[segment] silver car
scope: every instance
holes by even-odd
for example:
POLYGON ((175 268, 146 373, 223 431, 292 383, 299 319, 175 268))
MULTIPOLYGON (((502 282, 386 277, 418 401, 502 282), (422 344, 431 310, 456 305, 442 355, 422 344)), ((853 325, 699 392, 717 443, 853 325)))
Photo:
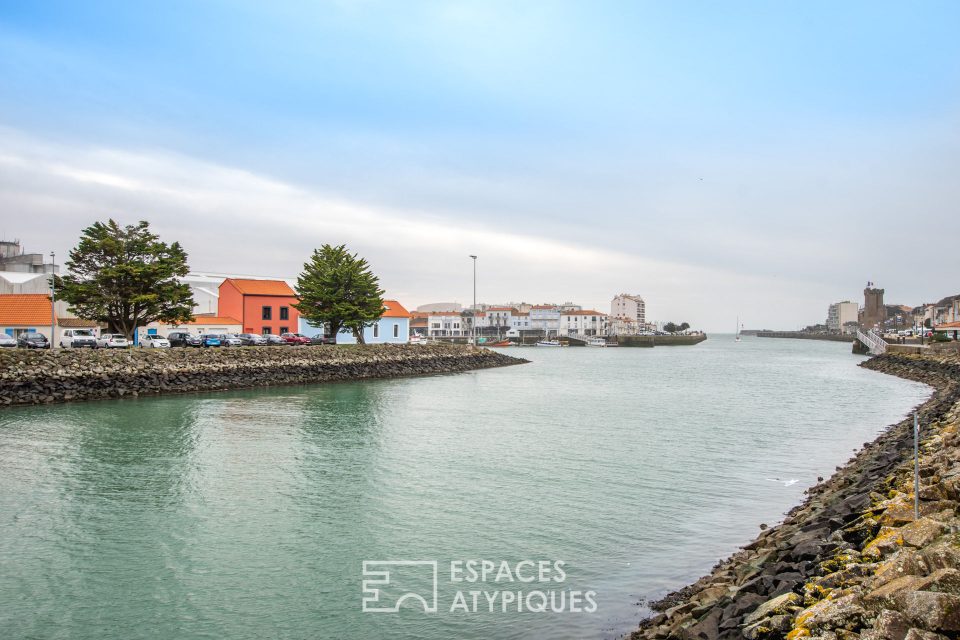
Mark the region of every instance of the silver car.
POLYGON ((227 347, 234 346, 243 346, 243 342, 238 336, 230 334, 220 334, 220 342, 221 346, 227 347))
POLYGON ((142 337, 139 343, 140 348, 170 348, 170 342, 164 337, 159 335, 149 334, 142 337))
POLYGON ((17 348, 17 341, 11 336, 5 333, 0 333, 0 348, 17 348))

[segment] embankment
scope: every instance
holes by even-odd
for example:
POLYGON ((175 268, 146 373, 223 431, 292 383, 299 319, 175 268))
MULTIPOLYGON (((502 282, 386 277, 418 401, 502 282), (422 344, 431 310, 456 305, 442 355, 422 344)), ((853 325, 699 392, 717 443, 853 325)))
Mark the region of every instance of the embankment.
POLYGON ((452 345, 366 345, 271 347, 237 347, 213 349, 153 349, 28 351, 20 349, 0 350, 0 406, 51 403, 135 396, 207 391, 448 373, 518 364, 527 361, 488 350, 452 345))
POLYGON ((616 340, 618 345, 622 347, 643 347, 666 346, 684 346, 697 344, 707 339, 706 334, 698 334, 696 335, 666 335, 644 336, 618 336, 616 340))
POLYGON ((960 465, 960 357, 954 355, 926 356, 889 354, 862 363, 867 368, 930 384, 936 391, 918 410, 922 424, 919 503, 920 519, 914 519, 912 418, 894 425, 860 452, 831 478, 810 489, 805 503, 791 510, 782 524, 763 531, 756 539, 697 582, 653 604, 662 613, 644 622, 631 638, 702 638, 795 639, 808 637, 835 640, 940 640, 960 635, 960 465))
POLYGON ((849 334, 825 334, 811 333, 796 331, 758 331, 755 336, 765 338, 782 338, 805 339, 831 341, 852 342, 856 339, 855 335, 849 334))

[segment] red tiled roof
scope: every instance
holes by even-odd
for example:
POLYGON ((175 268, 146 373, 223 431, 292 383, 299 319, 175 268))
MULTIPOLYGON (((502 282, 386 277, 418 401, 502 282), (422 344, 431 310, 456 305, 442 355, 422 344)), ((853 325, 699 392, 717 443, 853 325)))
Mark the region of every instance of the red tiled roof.
POLYGON ((7 294, 0 296, 0 325, 9 326, 20 326, 49 325, 51 321, 51 298, 45 294, 7 294))
POLYGON ((412 316, 398 301, 392 300, 384 300, 384 306, 386 309, 382 317, 391 317, 408 318, 412 316))
POLYGON ((461 316, 461 312, 451 311, 443 311, 441 312, 429 312, 425 315, 430 316, 457 316, 457 317, 461 316))
POLYGON ((221 287, 229 283, 233 285, 242 295, 286 296, 296 297, 296 294, 285 281, 275 280, 240 279, 228 278, 220 285, 221 287))
POLYGON ((516 312, 516 309, 512 307, 488 307, 486 310, 487 312, 492 311, 507 311, 516 312))
POLYGON ((561 315, 608 315, 594 310, 581 310, 579 311, 567 311, 561 312, 561 315))

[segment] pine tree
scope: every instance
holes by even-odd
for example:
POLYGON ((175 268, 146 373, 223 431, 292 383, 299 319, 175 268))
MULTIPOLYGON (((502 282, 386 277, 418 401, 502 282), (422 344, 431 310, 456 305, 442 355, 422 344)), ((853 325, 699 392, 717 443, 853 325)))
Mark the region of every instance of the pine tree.
POLYGON ((98 222, 83 230, 78 246, 71 250, 66 265, 68 275, 55 278, 58 297, 66 301, 71 311, 81 318, 106 323, 110 332, 121 333, 130 340, 135 329, 155 321, 174 323, 192 320, 194 303, 190 287, 177 279, 188 274, 187 255, 178 242, 167 245, 151 232, 147 221, 123 227, 110 218, 107 223, 98 222))
POLYGON ((378 277, 372 273, 366 260, 350 253, 343 244, 335 247, 325 244, 319 249, 315 249, 311 258, 298 278, 296 289, 300 302, 295 305, 301 315, 314 325, 327 324, 330 334, 335 338, 343 328, 352 331, 358 343, 363 343, 363 329, 379 320, 385 310, 378 277))

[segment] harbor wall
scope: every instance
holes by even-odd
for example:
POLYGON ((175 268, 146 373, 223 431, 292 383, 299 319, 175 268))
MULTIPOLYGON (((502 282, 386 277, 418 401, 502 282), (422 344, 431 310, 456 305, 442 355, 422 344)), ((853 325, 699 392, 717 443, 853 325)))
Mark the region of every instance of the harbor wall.
POLYGON ((852 334, 819 334, 796 331, 756 331, 757 337, 768 338, 784 338, 805 339, 831 341, 852 342, 856 340, 856 336, 852 334))
POLYGON ((684 335, 671 336, 673 335, 635 336, 617 336, 616 339, 618 346, 625 347, 644 347, 667 346, 685 346, 697 344, 707 339, 706 334, 684 336, 684 335))
POLYGON ((732 639, 767 640, 808 638, 878 640, 942 640, 960 635, 960 431, 960 356, 887 354, 862 362, 862 367, 931 385, 935 390, 931 398, 917 408, 921 427, 918 505, 920 518, 914 516, 913 418, 897 423, 864 448, 829 479, 809 489, 804 503, 790 511, 781 525, 763 529, 759 536, 700 580, 650 605, 660 613, 642 623, 632 639, 732 639))
POLYGON ((0 406, 51 403, 138 396, 331 382, 458 372, 523 363, 527 361, 485 349, 445 344, 415 345, 375 345, 303 346, 96 350, 41 350, 5 349, 0 352, 0 406))

